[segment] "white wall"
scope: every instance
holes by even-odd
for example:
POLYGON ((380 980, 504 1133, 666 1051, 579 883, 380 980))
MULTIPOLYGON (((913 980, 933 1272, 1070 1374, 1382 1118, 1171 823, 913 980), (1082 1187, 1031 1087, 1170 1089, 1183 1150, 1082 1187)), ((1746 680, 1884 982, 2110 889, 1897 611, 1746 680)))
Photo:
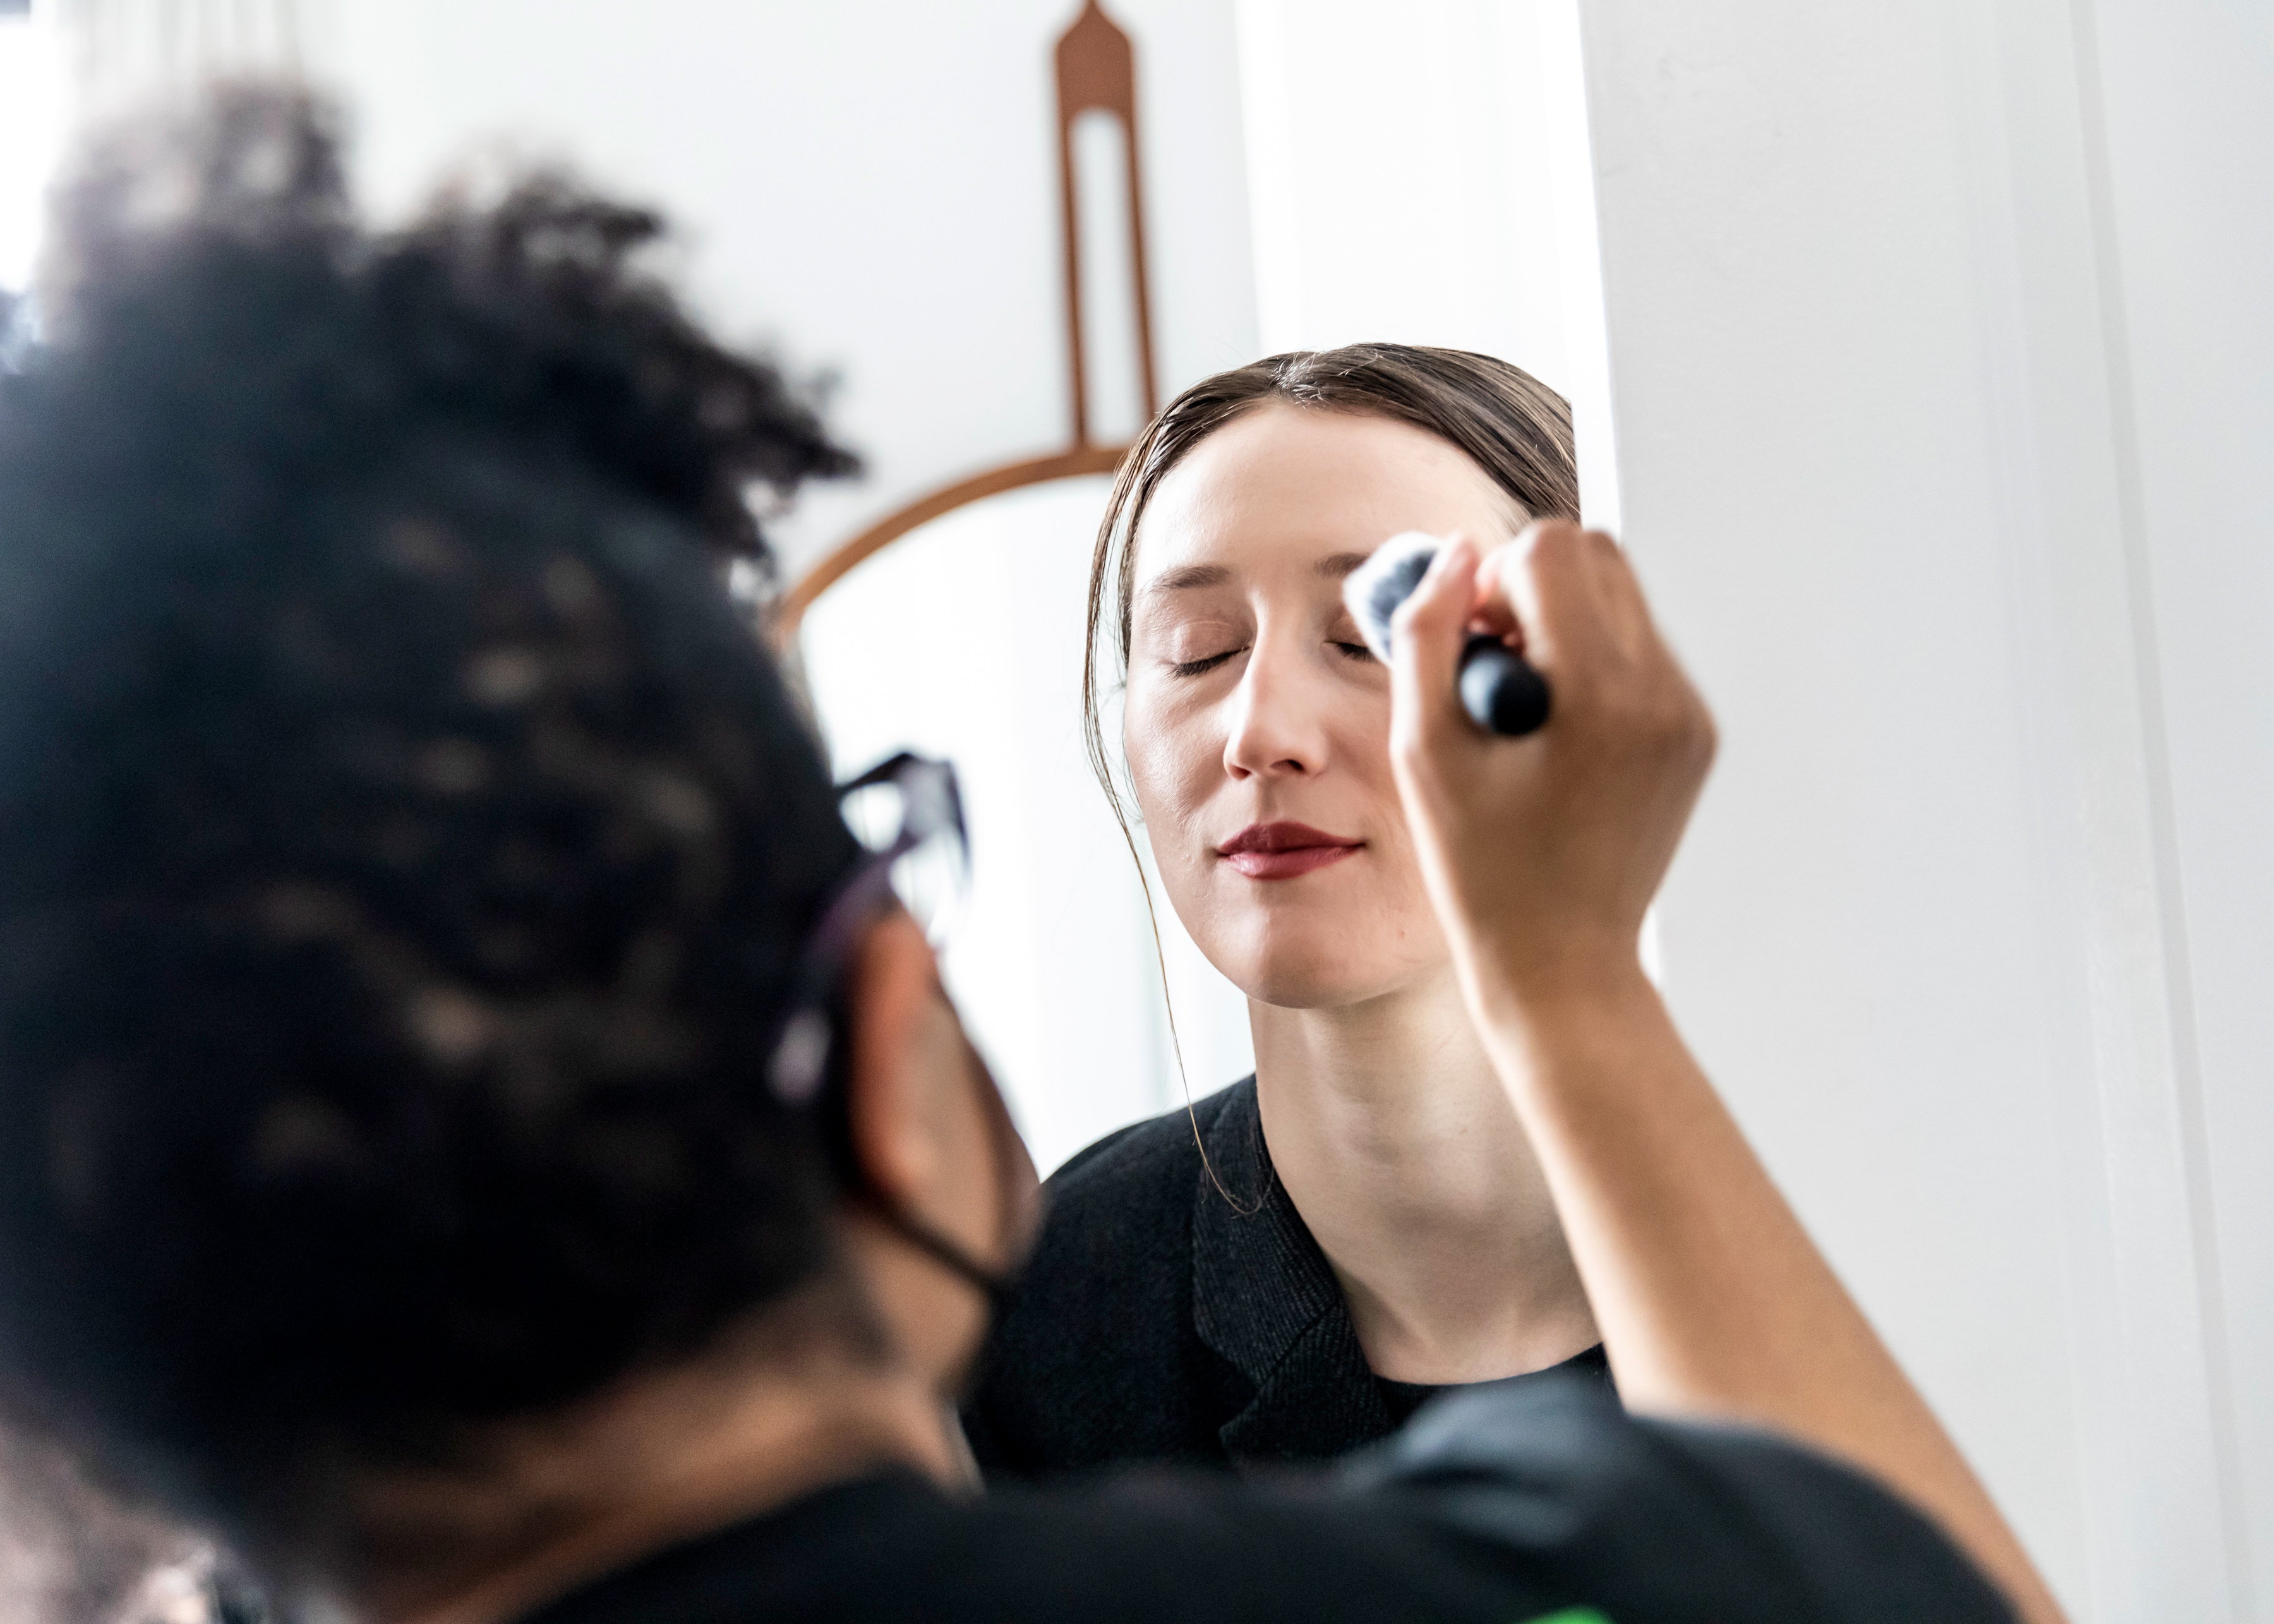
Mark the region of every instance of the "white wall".
POLYGON ((1617 485, 1576 5, 1572 0, 1411 0, 1391 8, 1364 0, 1238 0, 1261 345, 1265 353, 1382 340, 1473 350, 1514 361, 1565 395, 1575 409, 1585 506, 1591 523, 1617 524, 1617 485))
POLYGON ((2248 543, 2260 492, 2245 470, 2267 426, 2266 29, 2241 8, 2066 4, 2043 0, 1828 9, 1781 0, 1605 0, 1586 11, 1588 77, 1627 528, 1672 626, 1723 718, 1727 749, 1661 912, 1674 1002, 1773 1166, 2082 1614, 2122 1620, 2246 1617, 2243 1526, 2266 1527, 2266 1198, 2240 1185, 2265 1132, 2263 972, 2269 863, 2253 842, 2274 744, 2264 730, 2266 566, 2248 543), (2261 1473, 2255 1503, 2241 1497, 2238 1460, 2261 1473))
POLYGON ((1828 8, 1794 0, 1593 0, 1583 9, 1590 163, 1575 185, 1556 135, 1579 71, 1570 0, 1239 0, 1261 333, 1267 347, 1383 335, 1498 350, 1575 395, 1594 518, 1619 515, 1663 614, 1722 719, 1725 752, 1660 911, 1665 975, 1676 1011, 1781 1182, 2082 1618, 2238 1620, 2274 1598, 2274 1183, 2255 1166, 2274 1138, 2274 1003, 2257 992, 2274 944, 2274 868, 2261 847, 2274 774, 2274 553, 2253 545, 2264 504, 2253 456, 2274 440, 2274 321, 2263 289, 2274 253, 2274 19, 2240 4, 2029 0, 1828 8))
POLYGON ((2274 309, 2267 297, 2274 226, 2274 11, 2218 0, 2098 0, 2093 40, 2103 142, 2103 272, 2121 294, 2118 381, 2129 422, 2127 522, 2146 561, 2169 773, 2168 852, 2182 898, 2190 1064, 2200 1091, 2200 1144, 2194 1148, 2200 1229, 2217 1252, 2212 1352, 2226 1355, 2213 1377, 2232 1406, 2228 1538, 2249 1560, 2257 1618, 2274 1618, 2274 1180, 2265 1163, 2274 1139, 2274 868, 2266 846, 2274 816, 2274 548, 2267 545, 2266 456, 2274 437, 2274 309))
MULTIPOLYGON (((930 487, 1009 458, 1055 449, 1067 441, 1051 43, 1080 8, 1073 0, 997 0, 945 6, 920 0, 651 0, 636 7, 593 0, 325 0, 320 59, 352 89, 359 116, 363 175, 380 199, 407 205, 477 140, 505 138, 520 153, 565 155, 601 180, 660 201, 690 229, 692 283, 729 332, 780 338, 794 361, 841 373, 832 420, 870 458, 870 478, 855 491, 819 493, 779 530, 785 553, 802 560, 930 487)), ((1222 0, 1116 0, 1113 11, 1138 41, 1158 353, 1165 388, 1253 357, 1255 337, 1232 21, 1222 0)))

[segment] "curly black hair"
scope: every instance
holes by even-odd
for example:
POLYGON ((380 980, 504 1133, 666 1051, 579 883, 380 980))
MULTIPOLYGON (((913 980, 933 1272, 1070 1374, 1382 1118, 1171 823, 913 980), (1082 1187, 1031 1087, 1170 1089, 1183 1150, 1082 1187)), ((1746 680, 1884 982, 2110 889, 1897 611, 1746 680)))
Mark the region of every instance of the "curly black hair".
POLYGON ((852 470, 803 391, 773 365, 721 349, 636 261, 659 219, 539 176, 487 208, 457 201, 396 232, 359 226, 343 185, 336 117, 303 95, 244 87, 96 148, 61 198, 62 255, 36 332, 0 371, 0 1399, 97 1449, 115 1474, 237 1524, 277 1516, 318 1460, 376 1464, 453 1447, 469 1427, 561 1404, 644 1363, 678 1357, 830 1269, 836 1184, 821 1129, 774 1102, 760 1081, 806 929, 857 858, 816 746, 719 575, 723 558, 765 558, 748 492, 852 470))

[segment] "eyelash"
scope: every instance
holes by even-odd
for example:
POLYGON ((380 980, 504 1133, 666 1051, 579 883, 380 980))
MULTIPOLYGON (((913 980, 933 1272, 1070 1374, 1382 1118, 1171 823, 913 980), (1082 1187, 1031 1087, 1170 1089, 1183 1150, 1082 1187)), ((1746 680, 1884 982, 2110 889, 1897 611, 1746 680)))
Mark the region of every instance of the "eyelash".
POLYGON ((1245 645, 1241 648, 1231 650, 1219 654, 1186 662, 1169 662, 1169 668, 1172 674, 1180 677, 1190 677, 1202 674, 1220 665, 1244 650, 1245 645))
MULTIPOLYGON (((1190 677, 1205 674, 1246 650, 1245 646, 1192 661, 1169 663, 1170 672, 1178 677, 1190 677)), ((1335 641, 1331 644, 1353 662, 1372 662, 1375 657, 1364 643, 1335 641)))

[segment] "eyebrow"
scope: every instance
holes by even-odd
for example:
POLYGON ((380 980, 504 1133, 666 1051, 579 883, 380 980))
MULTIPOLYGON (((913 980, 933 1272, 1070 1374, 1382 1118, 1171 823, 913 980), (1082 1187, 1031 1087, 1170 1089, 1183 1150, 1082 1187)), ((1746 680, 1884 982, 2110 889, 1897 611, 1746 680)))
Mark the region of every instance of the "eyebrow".
MULTIPOLYGON (((1231 579, 1231 570, 1222 565, 1201 564, 1181 567, 1165 571, 1144 586, 1144 595, 1212 587, 1224 584, 1231 579)), ((1313 574, 1324 580, 1336 581, 1345 579, 1367 561, 1367 553, 1342 553, 1323 557, 1313 565, 1313 574)))
POLYGON ((1220 565, 1204 564, 1181 567, 1165 571, 1147 584, 1143 590, 1145 595, 1222 585, 1231 578, 1231 569, 1220 565))

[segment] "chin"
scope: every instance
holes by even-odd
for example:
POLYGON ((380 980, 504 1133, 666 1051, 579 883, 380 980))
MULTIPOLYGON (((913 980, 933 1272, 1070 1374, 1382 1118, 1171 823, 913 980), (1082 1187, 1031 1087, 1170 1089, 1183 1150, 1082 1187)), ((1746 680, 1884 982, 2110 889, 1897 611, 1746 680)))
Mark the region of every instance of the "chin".
POLYGON ((1171 886, 1170 899, 1195 943, 1212 965, 1250 999, 1281 1009, 1325 1009, 1363 1004, 1411 985, 1446 959, 1446 944, 1426 906, 1374 891, 1330 893, 1314 886, 1322 875, 1291 883, 1301 889, 1258 897, 1244 880, 1235 888, 1181 893, 1171 886))
POLYGON ((1328 967, 1289 966, 1274 964, 1251 975, 1230 977, 1255 1003, 1280 1009, 1300 1010, 1338 1008, 1366 1002, 1389 989, 1328 967))
POLYGON ((1269 933, 1277 938, 1226 944, 1220 954, 1212 944, 1202 944, 1213 964, 1247 996, 1264 1004, 1284 1009, 1314 1009, 1340 1007, 1366 1002, 1393 991, 1411 980, 1416 967, 1407 962, 1358 961, 1347 949, 1360 933, 1339 930, 1298 937, 1292 933, 1269 933))

